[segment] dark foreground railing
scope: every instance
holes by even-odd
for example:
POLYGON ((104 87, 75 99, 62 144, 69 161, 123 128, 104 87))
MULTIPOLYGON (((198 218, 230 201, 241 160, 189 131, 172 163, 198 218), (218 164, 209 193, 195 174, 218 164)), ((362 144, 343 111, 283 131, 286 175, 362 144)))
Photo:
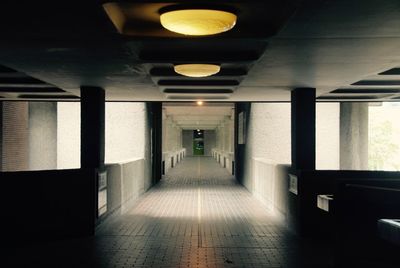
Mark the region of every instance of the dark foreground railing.
POLYGON ((28 171, 20 172, 4 172, 0 173, 1 189, 0 199, 2 219, 2 241, 14 244, 32 242, 38 242, 59 239, 94 235, 96 214, 96 169, 72 169, 67 170, 28 171))

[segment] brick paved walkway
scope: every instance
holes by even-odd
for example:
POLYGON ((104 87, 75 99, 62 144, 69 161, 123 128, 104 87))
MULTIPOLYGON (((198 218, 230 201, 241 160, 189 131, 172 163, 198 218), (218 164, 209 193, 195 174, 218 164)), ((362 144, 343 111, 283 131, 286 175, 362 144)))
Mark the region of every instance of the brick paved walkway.
MULTIPOLYGON (((241 185, 211 158, 205 157, 188 157, 169 172, 165 178, 142 197, 128 213, 109 223, 103 225, 98 231, 95 238, 57 243, 50 245, 37 247, 21 254, 28 258, 30 264, 41 264, 68 267, 172 267, 294 267, 328 267, 329 257, 326 247, 301 241, 291 234, 241 185)), ((16 257, 15 263, 23 263, 28 260, 16 257)))
POLYGON ((245 188, 237 183, 231 175, 211 158, 205 157, 188 157, 168 173, 166 178, 143 197, 129 213, 113 224, 103 228, 98 234, 102 259, 101 263, 107 267, 266 267, 300 267, 301 263, 307 262, 311 265, 317 265, 319 260, 311 251, 311 258, 306 259, 300 254, 301 246, 299 241, 294 237, 275 219, 268 212, 245 188))

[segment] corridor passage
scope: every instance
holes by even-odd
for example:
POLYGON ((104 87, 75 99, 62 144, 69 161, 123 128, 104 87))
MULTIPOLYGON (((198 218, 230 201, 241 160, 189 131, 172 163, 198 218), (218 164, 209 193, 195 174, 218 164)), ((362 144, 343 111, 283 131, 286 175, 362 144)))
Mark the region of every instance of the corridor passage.
POLYGON ((320 247, 313 252, 307 250, 307 245, 300 245, 296 238, 289 234, 281 224, 269 214, 265 207, 257 200, 211 157, 188 157, 169 172, 164 180, 146 194, 128 214, 99 231, 98 235, 101 266, 110 267, 272 267, 301 267, 304 263, 308 267, 322 267, 321 259, 326 262, 320 247))
POLYGON ((234 178, 211 157, 187 157, 169 172, 165 178, 142 197, 129 212, 101 226, 93 238, 62 241, 30 246, 8 255, 10 267, 168 267, 173 268, 182 267, 330 267, 330 253, 324 245, 298 239, 286 230, 284 226, 269 213, 267 209, 242 186, 236 182, 234 178))

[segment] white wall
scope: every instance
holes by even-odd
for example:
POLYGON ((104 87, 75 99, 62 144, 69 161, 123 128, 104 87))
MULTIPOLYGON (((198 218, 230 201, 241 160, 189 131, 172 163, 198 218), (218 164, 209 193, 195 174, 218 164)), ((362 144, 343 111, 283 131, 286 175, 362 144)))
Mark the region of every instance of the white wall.
MULTIPOLYGON (((106 103, 105 130, 105 163, 123 162, 133 158, 145 158, 146 150, 150 150, 146 146, 148 137, 146 137, 147 121, 146 108, 144 103, 106 103)), ((58 169, 75 168, 80 168, 80 103, 64 102, 58 103, 57 147, 58 154, 57 165, 58 169)))
POLYGON ((105 130, 105 163, 113 163, 122 162, 134 158, 145 158, 145 129, 147 120, 146 115, 146 108, 144 103, 134 103, 112 102, 108 102, 106 105, 105 130))
POLYGON ((340 169, 340 103, 317 103, 316 108, 316 169, 325 169, 336 170, 340 169))
POLYGON ((80 168, 80 102, 59 102, 57 106, 57 169, 80 168))
MULTIPOLYGON (((252 158, 262 158, 271 163, 282 164, 290 164, 291 160, 291 128, 290 103, 253 103, 251 107, 246 144, 245 169, 244 184, 249 190, 253 190, 252 171, 252 158)), ((340 107, 338 103, 319 103, 316 107, 316 138, 316 169, 339 169, 339 123, 340 107)))
POLYGON ((269 159, 277 163, 290 163, 291 159, 291 132, 290 109, 290 104, 286 103, 252 103, 247 136, 247 142, 246 151, 249 156, 254 157, 261 157, 269 159))
POLYGON ((173 152, 181 150, 183 145, 182 144, 182 129, 174 122, 170 116, 165 116, 165 113, 163 113, 163 123, 162 121, 163 127, 162 139, 163 143, 163 152, 173 152))
MULTIPOLYGON (((263 104, 256 103, 252 104, 249 126, 248 141, 247 149, 250 149, 252 157, 262 157, 272 160, 277 163, 284 164, 291 162, 291 141, 290 104, 286 103, 267 103, 263 104)), ((316 169, 339 169, 339 123, 340 105, 337 103, 318 103, 316 106, 316 169)))
POLYGON ((182 133, 182 140, 183 146, 186 150, 186 155, 189 156, 193 156, 193 130, 183 130, 182 133))
POLYGON ((29 105, 29 170, 40 170, 57 169, 57 102, 30 102, 29 105))
POLYGON ((216 134, 215 130, 204 130, 204 155, 207 156, 211 156, 212 154, 212 149, 215 148, 216 144, 216 134))

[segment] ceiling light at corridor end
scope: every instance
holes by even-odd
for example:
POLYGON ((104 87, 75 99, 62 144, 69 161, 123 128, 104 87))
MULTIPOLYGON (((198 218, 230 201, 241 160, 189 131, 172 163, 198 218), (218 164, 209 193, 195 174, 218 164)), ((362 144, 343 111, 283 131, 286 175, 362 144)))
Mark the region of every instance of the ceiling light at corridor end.
POLYGON ((228 31, 232 29, 236 25, 237 16, 231 12, 219 10, 205 9, 182 9, 180 10, 174 10, 165 12, 160 15, 160 22, 163 27, 170 31, 186 35, 201 36, 212 35, 228 31))
POLYGON ((218 73, 220 70, 220 66, 215 64, 180 64, 174 66, 174 70, 175 72, 184 76, 191 77, 206 77, 211 76, 218 73))
POLYGON ((198 101, 196 102, 198 106, 202 106, 203 105, 203 101, 198 101))

